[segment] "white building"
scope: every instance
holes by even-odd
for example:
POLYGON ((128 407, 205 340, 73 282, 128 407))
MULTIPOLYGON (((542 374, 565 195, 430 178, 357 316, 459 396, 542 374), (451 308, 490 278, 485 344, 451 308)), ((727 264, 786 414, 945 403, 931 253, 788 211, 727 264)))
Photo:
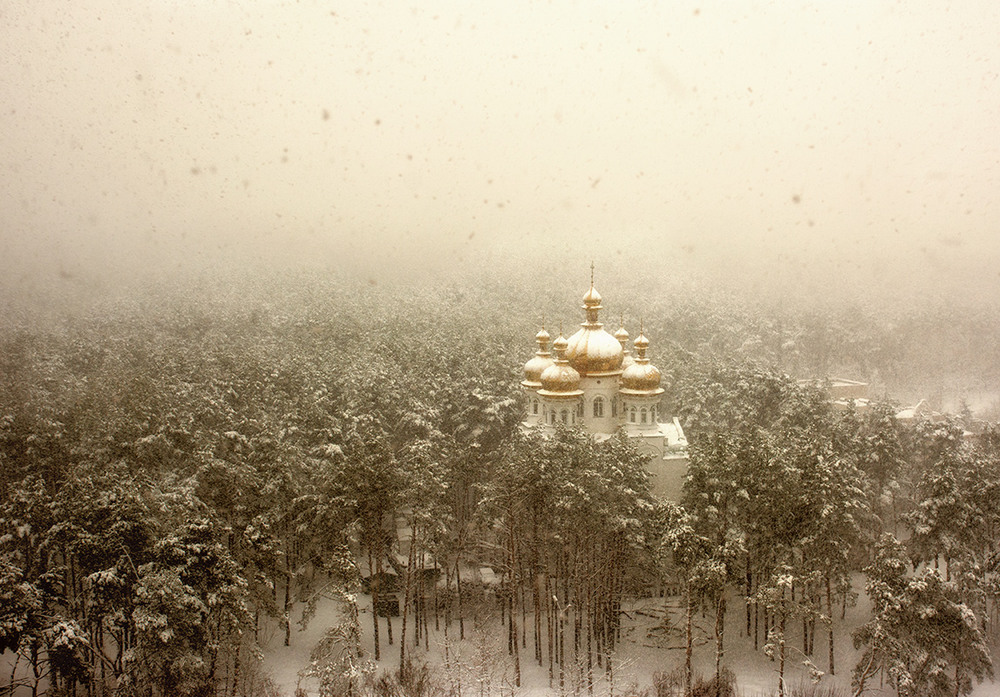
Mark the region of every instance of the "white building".
POLYGON ((568 339, 560 336, 552 343, 554 358, 548 349, 550 336, 543 327, 536 336, 538 351, 525 365, 522 385, 525 389, 527 406, 524 427, 535 427, 551 432, 558 423, 587 428, 597 440, 604 440, 622 428, 629 437, 637 440, 637 450, 651 458, 649 466, 654 494, 664 498, 678 499, 687 464, 686 440, 678 419, 663 418, 659 403, 664 390, 660 387, 661 373, 646 356, 649 342, 641 331, 634 343, 636 358, 630 356, 627 348, 628 332, 622 327, 612 337, 598 320, 602 299, 592 283, 583 300, 585 319, 580 329, 568 339))

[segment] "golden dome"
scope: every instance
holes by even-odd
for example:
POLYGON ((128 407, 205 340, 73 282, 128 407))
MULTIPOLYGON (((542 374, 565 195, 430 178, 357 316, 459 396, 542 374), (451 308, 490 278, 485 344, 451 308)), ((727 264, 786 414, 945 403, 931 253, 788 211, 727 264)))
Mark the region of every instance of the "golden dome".
POLYGON ((642 331, 634 342, 638 355, 634 363, 622 372, 620 391, 625 394, 640 395, 657 395, 665 391, 660 387, 661 375, 660 370, 651 364, 645 354, 649 344, 642 331))
POLYGON ((549 333, 543 328, 536 335, 536 340, 538 347, 535 356, 530 359, 524 366, 524 379, 521 383, 524 387, 532 389, 539 389, 541 386, 541 375, 548 367, 552 366, 554 362, 548 349, 548 344, 550 337, 549 333))
POLYGON ((555 397, 574 397, 584 394, 579 388, 580 374, 569 363, 566 359, 566 350, 568 341, 560 335, 552 345, 557 355, 554 363, 545 369, 540 376, 541 389, 537 393, 542 396, 555 397))
POLYGON ((574 368, 582 375, 604 375, 617 373, 621 369, 624 351, 619 341, 605 330, 598 320, 598 312, 601 308, 601 297, 593 285, 584 297, 584 308, 586 312, 586 320, 578 331, 569 338, 566 357, 574 368))
POLYGON ((627 346, 627 342, 629 338, 629 334, 622 324, 619 329, 615 332, 614 337, 620 342, 623 352, 623 359, 621 367, 623 371, 635 363, 635 359, 631 355, 627 346))
POLYGON ((649 394, 664 391, 660 388, 661 372, 646 359, 645 363, 636 362, 628 368, 623 371, 621 379, 621 392, 628 394, 649 394))
POLYGON ((567 358, 570 362, 581 374, 588 375, 616 373, 621 370, 624 352, 620 343, 599 324, 595 325, 584 324, 568 341, 567 358))

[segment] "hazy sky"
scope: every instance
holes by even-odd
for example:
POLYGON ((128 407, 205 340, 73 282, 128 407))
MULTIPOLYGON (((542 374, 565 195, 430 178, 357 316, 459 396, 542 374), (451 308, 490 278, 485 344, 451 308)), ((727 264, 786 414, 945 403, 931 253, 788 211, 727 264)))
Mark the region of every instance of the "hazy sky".
POLYGON ((147 268, 155 274, 277 259, 275 263, 362 267, 375 274, 400 266, 436 268, 505 253, 536 256, 544 268, 581 267, 569 276, 585 278, 590 258, 715 273, 748 280, 775 279, 790 290, 814 282, 974 291, 991 302, 1000 298, 1000 5, 993 0, 954 2, 487 2, 276 2, 0 0, 0 274, 6 289, 69 279, 113 281, 147 268))

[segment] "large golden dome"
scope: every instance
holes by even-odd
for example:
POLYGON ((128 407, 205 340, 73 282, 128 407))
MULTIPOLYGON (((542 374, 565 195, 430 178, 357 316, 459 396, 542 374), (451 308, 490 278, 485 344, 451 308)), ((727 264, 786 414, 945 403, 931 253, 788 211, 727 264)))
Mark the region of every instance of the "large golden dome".
POLYGON ((621 370, 624 353, 622 346, 617 339, 606 331, 598 320, 598 313, 601 308, 601 297, 593 285, 584 297, 584 308, 586 312, 586 320, 578 331, 569 338, 566 356, 572 366, 582 375, 586 376, 615 374, 621 370))
POLYGON ((621 370, 624 353, 619 342, 599 325, 595 327, 585 325, 568 339, 567 359, 582 375, 609 374, 617 373, 621 370))
POLYGON ((538 347, 535 356, 530 359, 524 366, 524 379, 521 383, 525 388, 537 389, 541 387, 541 375, 548 367, 552 366, 554 362, 548 349, 548 343, 550 339, 549 333, 543 328, 536 335, 536 340, 538 347))
POLYGON ((555 397, 574 397, 584 394, 579 388, 580 378, 579 372, 572 367, 566 359, 567 340, 561 336, 553 343, 553 348, 556 352, 556 358, 553 364, 544 370, 540 377, 541 388, 537 393, 542 396, 555 397))

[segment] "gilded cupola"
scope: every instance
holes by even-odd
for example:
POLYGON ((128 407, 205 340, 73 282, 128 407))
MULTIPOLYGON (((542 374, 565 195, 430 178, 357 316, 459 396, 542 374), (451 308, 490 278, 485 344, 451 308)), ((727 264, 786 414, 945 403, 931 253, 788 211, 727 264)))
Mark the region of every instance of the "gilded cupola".
POLYGON ((635 363, 622 372, 620 393, 631 395, 655 395, 662 394, 664 390, 660 387, 661 373, 655 366, 651 364, 646 354, 649 342, 641 330, 634 343, 637 353, 635 363))
POLYGON ((624 327, 623 318, 619 329, 615 332, 614 336, 619 342, 623 351, 622 371, 623 371, 635 363, 635 359, 631 355, 627 345, 629 337, 628 331, 624 327))
POLYGON ((561 334, 552 345, 556 355, 555 361, 540 374, 541 389, 537 392, 541 397, 577 397, 584 393, 579 389, 580 381, 580 373, 572 367, 566 357, 566 353, 568 342, 561 334))
POLYGON ((521 383, 524 387, 538 390, 541 386, 541 375, 548 367, 552 366, 554 362, 548 349, 548 345, 550 340, 550 335, 543 327, 535 336, 538 348, 535 354, 524 366, 524 379, 521 383))
POLYGON ((618 340, 606 331, 598 320, 599 312, 602 308, 600 295, 594 286, 592 277, 591 287, 583 299, 586 321, 581 324, 581 328, 569 338, 566 356, 570 363, 582 376, 598 376, 613 375, 621 372, 624 350, 618 340))

